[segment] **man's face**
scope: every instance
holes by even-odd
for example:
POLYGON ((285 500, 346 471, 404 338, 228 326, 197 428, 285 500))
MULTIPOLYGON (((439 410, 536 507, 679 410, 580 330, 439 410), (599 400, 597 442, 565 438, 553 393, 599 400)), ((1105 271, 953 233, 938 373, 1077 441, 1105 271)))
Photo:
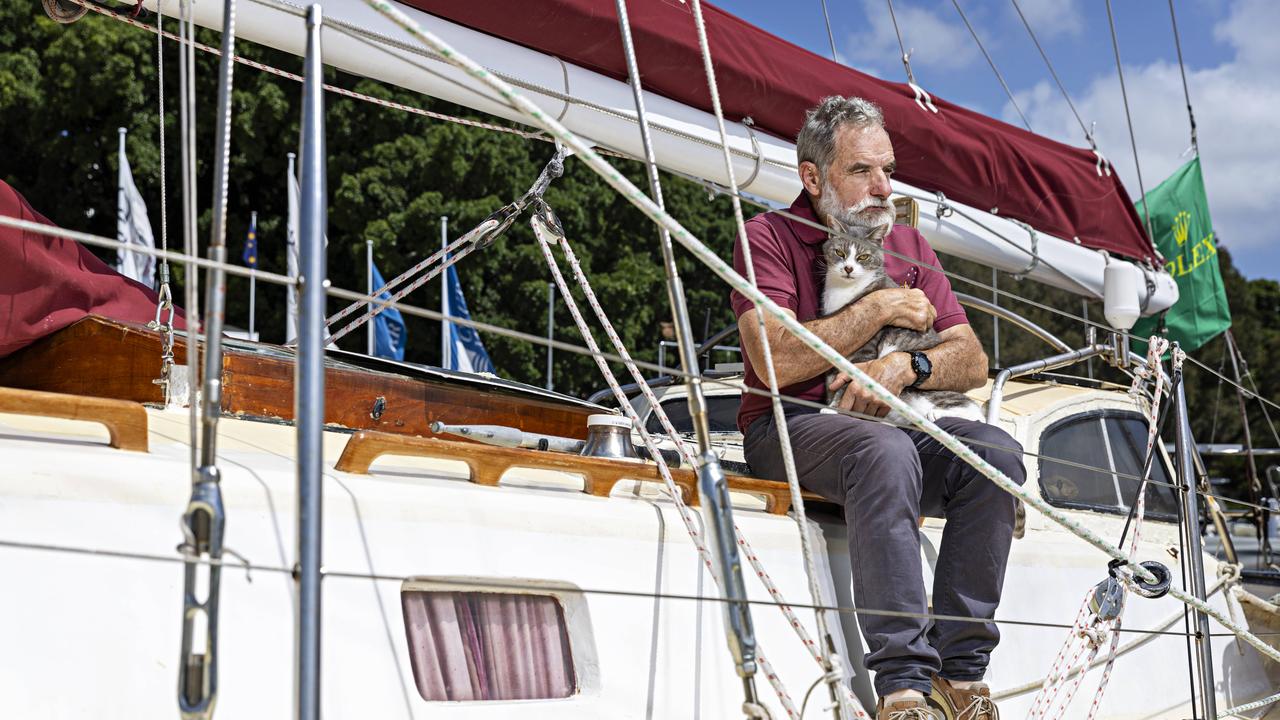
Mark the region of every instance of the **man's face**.
POLYGON ((821 176, 816 166, 806 162, 801 165, 801 177, 807 191, 812 195, 821 214, 834 217, 849 225, 872 227, 891 223, 895 214, 889 199, 891 191, 890 177, 897 167, 891 142, 886 131, 879 126, 863 127, 844 125, 837 130, 835 137, 835 155, 824 176, 821 176))

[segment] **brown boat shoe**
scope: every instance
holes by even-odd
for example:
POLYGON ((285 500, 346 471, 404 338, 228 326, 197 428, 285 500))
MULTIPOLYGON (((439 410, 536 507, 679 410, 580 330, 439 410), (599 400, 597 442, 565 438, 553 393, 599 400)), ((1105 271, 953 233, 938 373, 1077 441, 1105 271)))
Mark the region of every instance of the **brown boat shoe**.
POLYGON ((935 675, 932 679, 932 687, 929 699, 930 705, 940 711, 945 720, 999 720, 1000 716, 998 708, 991 699, 989 686, 984 683, 974 683, 965 688, 954 687, 949 680, 935 675))
POLYGON ((886 705, 882 697, 877 703, 876 716, 877 720, 943 720, 940 714, 935 710, 924 700, 911 699, 898 701, 886 705))

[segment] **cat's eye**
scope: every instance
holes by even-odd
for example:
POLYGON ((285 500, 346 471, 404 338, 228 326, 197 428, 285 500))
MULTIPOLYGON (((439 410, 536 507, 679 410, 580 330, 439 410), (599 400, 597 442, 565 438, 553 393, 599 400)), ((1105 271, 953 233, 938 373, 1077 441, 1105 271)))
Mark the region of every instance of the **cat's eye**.
POLYGON ((858 255, 856 259, 859 264, 865 264, 870 259, 870 255, 866 253, 858 255))
POLYGON ((842 260, 846 258, 846 252, 842 250, 835 250, 835 254, 836 254, 838 258, 842 260))

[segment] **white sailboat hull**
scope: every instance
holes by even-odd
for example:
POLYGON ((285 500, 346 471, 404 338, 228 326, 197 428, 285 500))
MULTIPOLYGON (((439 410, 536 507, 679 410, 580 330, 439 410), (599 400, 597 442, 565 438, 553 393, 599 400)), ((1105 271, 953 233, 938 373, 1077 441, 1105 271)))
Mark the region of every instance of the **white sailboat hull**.
MULTIPOLYGON (((718 604, 650 595, 717 597, 669 501, 625 494, 602 499, 580 494, 576 478, 535 472, 510 474, 502 487, 478 487, 441 462, 392 457, 378 462, 371 475, 353 475, 331 469, 348 436, 330 431, 325 438, 323 649, 323 708, 328 718, 669 718, 740 718, 740 686, 724 643, 718 604), (565 607, 579 690, 567 699, 511 702, 426 702, 416 688, 401 604, 401 590, 462 579, 472 589, 554 592, 565 607)), ((0 717, 128 718, 173 716, 179 660, 182 568, 173 549, 181 540, 177 521, 189 497, 186 413, 151 410, 151 453, 118 451, 101 444, 102 431, 59 421, 0 415, 5 472, 0 477, 0 573, 9 588, 0 597, 0 717)), ((271 570, 290 567, 295 556, 295 491, 292 427, 224 418, 220 425, 227 545, 259 568, 249 575, 230 558, 222 576, 218 717, 278 719, 292 714, 293 583, 289 575, 271 570)), ((1033 514, 1025 537, 1015 541, 999 619, 1070 623, 1085 592, 1105 574, 1105 557, 1033 514)), ((1189 701, 1184 640, 1165 634, 1129 650, 1137 635, 1126 635, 1101 718, 1185 717, 1189 701)), ((740 506, 735 519, 786 598, 799 604, 809 602, 796 525, 791 519, 740 506)), ((1067 630, 1006 623, 987 678, 997 692, 1040 682, 1067 630)), ((753 609, 757 637, 795 701, 821 673, 778 609, 761 605, 753 609)), ((1213 638, 1221 707, 1260 697, 1271 686, 1258 655, 1224 638, 1213 638)), ((830 575, 822 578, 823 602, 851 608, 848 553, 839 520, 821 521, 819 533, 830 575)), ((1180 631, 1182 610, 1175 601, 1132 599, 1125 627, 1180 631)), ((853 685, 869 706, 870 675, 861 666, 862 645, 852 614, 833 615, 840 653, 855 665, 853 685)), ((1169 524, 1148 523, 1140 556, 1162 558, 1176 535, 1169 524)), ((922 531, 922 565, 928 585, 945 523, 929 519, 922 531)), ((1000 701, 1006 717, 1022 717, 1035 694, 1030 688, 1000 701)), ((1076 513, 1106 537, 1118 535, 1122 517, 1076 513)), ((1067 717, 1084 718, 1099 673, 1093 672, 1067 717)), ((752 599, 768 601, 767 592, 748 567, 747 586, 752 599)), ((762 678, 760 691, 777 718, 786 716, 762 678)), ((813 634, 813 614, 800 610, 800 622, 813 634)))

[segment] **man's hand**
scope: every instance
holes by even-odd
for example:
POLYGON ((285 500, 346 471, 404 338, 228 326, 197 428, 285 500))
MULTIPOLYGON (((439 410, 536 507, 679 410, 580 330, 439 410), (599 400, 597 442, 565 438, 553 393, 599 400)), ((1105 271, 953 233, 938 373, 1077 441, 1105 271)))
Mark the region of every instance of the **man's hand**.
POLYGON ((918 289, 892 288, 871 292, 854 306, 868 301, 877 308, 884 325, 904 328, 924 332, 932 328, 936 317, 936 310, 924 292, 918 289))
MULTIPOLYGON (((882 358, 857 364, 857 367, 896 396, 908 385, 915 381, 915 374, 910 365, 910 355, 903 352, 894 352, 882 358)), ((828 386, 832 393, 843 387, 845 391, 837 405, 838 408, 876 417, 885 417, 891 408, 869 390, 859 384, 851 383, 849 376, 839 373, 828 386)))

